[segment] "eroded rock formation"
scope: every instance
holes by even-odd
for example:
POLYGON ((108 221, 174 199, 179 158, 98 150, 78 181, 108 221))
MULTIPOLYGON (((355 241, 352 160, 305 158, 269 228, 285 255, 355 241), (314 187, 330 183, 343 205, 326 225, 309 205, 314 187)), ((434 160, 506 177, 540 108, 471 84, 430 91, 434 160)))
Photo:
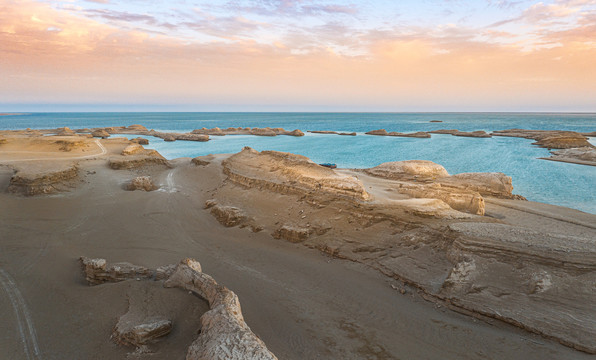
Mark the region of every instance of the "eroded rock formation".
POLYGON ((128 154, 127 155, 111 156, 108 161, 108 166, 115 170, 140 168, 147 166, 161 166, 170 167, 169 162, 155 150, 144 149, 140 144, 133 144, 126 147, 128 154))
POLYGON ((551 152, 552 156, 548 158, 540 158, 543 159, 548 160, 565 162, 586 165, 596 166, 596 149, 592 147, 581 147, 579 148, 565 149, 551 152))
POLYGON ((265 344, 252 332, 244 320, 238 298, 233 292, 218 283, 210 276, 203 273, 199 263, 191 259, 185 259, 177 266, 176 270, 165 283, 165 287, 179 287, 193 292, 207 300, 211 309, 201 317, 201 333, 189 349, 186 359, 191 360, 214 359, 243 360, 272 360, 277 359, 267 348, 265 344))
POLYGON ((108 264, 105 259, 93 259, 85 257, 80 257, 80 262, 86 277, 87 282, 91 285, 97 285, 109 282, 118 282, 130 279, 142 278, 144 279, 154 277, 154 272, 147 268, 127 263, 128 262, 108 264))
POLYGON ((253 149, 246 147, 239 153, 231 156, 223 162, 224 172, 232 182, 245 186, 263 188, 282 193, 300 193, 305 194, 314 193, 318 196, 326 194, 361 199, 367 199, 368 195, 361 182, 353 176, 339 174, 328 168, 320 166, 304 156, 274 151, 267 151, 259 152, 253 149))
POLYGON ((144 138, 139 137, 129 140, 132 142, 142 145, 147 145, 149 144, 149 140, 144 138))
POLYGON ((174 141, 178 140, 193 141, 204 142, 209 141, 209 135, 203 135, 192 133, 169 133, 171 132, 166 133, 154 131, 150 131, 149 134, 156 137, 161 138, 165 141, 174 141))
POLYGON ((454 265, 440 291, 439 296, 460 307, 503 320, 556 339, 565 344, 587 352, 596 353, 596 322, 592 305, 596 300, 596 294, 593 290, 596 279, 596 253, 592 241, 586 238, 547 233, 501 224, 457 223, 449 226, 457 235, 452 247, 448 251, 448 256, 454 265))
POLYGON ((191 134, 200 134, 217 136, 232 135, 244 135, 267 136, 274 136, 283 135, 300 137, 305 135, 301 130, 297 129, 292 131, 288 131, 282 128, 272 128, 268 127, 264 128, 232 128, 222 129, 215 127, 216 128, 209 129, 205 128, 193 130, 191 134))
MULTIPOLYGON (((513 199, 511 178, 501 173, 465 173, 450 176, 444 168, 437 164, 421 161, 391 163, 364 170, 328 170, 344 175, 353 174, 367 190, 368 198, 346 197, 338 194, 321 192, 321 196, 306 196, 304 191, 285 191, 286 177, 294 166, 301 167, 304 159, 300 157, 283 160, 286 155, 274 156, 247 148, 242 156, 233 155, 233 165, 223 161, 223 171, 229 166, 241 180, 235 181, 229 176, 213 195, 214 199, 205 204, 207 208, 215 206, 220 199, 230 206, 242 209, 243 216, 251 218, 274 237, 316 248, 333 256, 364 263, 391 277, 417 288, 429 298, 454 308, 499 319, 587 352, 596 353, 595 319, 590 313, 596 294, 592 290, 596 281, 596 256, 592 238, 558 234, 501 223, 498 216, 482 217, 462 213, 481 215, 485 210, 484 196, 513 199), (268 202, 258 201, 265 196, 268 202)), ((297 179, 293 187, 303 186, 297 179)))
POLYGON ((66 190, 78 176, 79 171, 77 166, 72 164, 64 164, 61 166, 55 166, 50 169, 44 168, 39 168, 35 166, 29 166, 19 167, 11 179, 8 189, 9 193, 17 193, 29 196, 44 194, 52 194, 66 190))
POLYGON ((240 209, 236 207, 228 206, 224 206, 216 204, 209 206, 210 204, 205 205, 211 208, 211 212, 218 221, 223 225, 227 227, 232 227, 237 226, 243 223, 247 220, 246 214, 240 209))
POLYGON ((122 151, 122 155, 133 155, 143 153, 145 152, 145 149, 140 144, 136 143, 133 143, 129 145, 122 151))
POLYGON ((112 333, 112 337, 117 343, 139 347, 155 341, 160 338, 170 333, 172 329, 172 321, 160 316, 145 316, 134 311, 130 307, 127 313, 120 317, 112 333))
POLYGON ((210 164, 210 161, 201 156, 202 157, 196 157, 191 160, 191 163, 198 166, 206 166, 210 164))
POLYGON ((126 185, 125 189, 131 191, 140 190, 149 191, 153 191, 158 189, 158 186, 154 184, 151 177, 149 176, 140 176, 133 179, 132 179, 130 183, 126 185))
POLYGON ((369 169, 366 169, 365 172, 371 175, 391 179, 396 179, 439 178, 450 176, 443 166, 427 160, 408 160, 406 161, 388 162, 369 169))
POLYGON ((424 138, 429 138, 432 136, 426 132, 405 133, 397 132, 388 132, 384 129, 380 129, 378 130, 374 130, 364 133, 368 135, 386 136, 403 137, 424 138))
POLYGON ((492 134, 496 136, 518 137, 537 140, 532 144, 551 149, 564 149, 584 147, 595 147, 587 141, 587 137, 579 133, 570 131, 533 130, 515 129, 511 129, 507 130, 494 131, 492 134))
MULTIPOLYGON (((90 285, 99 285, 106 282, 118 282, 132 279, 141 280, 165 280, 164 287, 168 288, 177 287, 193 292, 208 301, 210 310, 201 316, 201 330, 198 337, 189 348, 186 356, 186 360, 218 360, 222 359, 253 360, 274 360, 278 359, 267 348, 265 344, 252 332, 244 320, 238 298, 233 292, 218 283, 210 276, 202 272, 200 263, 191 259, 184 259, 177 265, 162 266, 154 270, 128 263, 120 263, 108 264, 105 259, 92 259, 81 256, 80 261, 87 280, 90 285)), ((112 339, 121 344, 135 346, 142 350, 145 345, 154 342, 170 333, 172 329, 172 321, 162 315, 163 309, 157 310, 141 297, 133 296, 129 301, 129 307, 127 313, 120 317, 112 333, 112 339)))
POLYGON ((102 129, 99 129, 92 131, 91 134, 93 137, 105 138, 103 139, 110 137, 111 135, 106 130, 102 129))

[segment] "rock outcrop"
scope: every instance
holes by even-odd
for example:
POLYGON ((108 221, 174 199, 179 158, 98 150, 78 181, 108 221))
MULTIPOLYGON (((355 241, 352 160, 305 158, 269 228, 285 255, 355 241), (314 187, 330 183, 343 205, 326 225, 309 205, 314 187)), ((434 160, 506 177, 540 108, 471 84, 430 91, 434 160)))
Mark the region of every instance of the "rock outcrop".
POLYGON ((169 167, 170 165, 168 161, 155 150, 145 149, 139 144, 134 143, 129 145, 128 145, 120 156, 111 156, 108 161, 108 166, 114 170, 131 169, 140 168, 148 166, 162 166, 169 167))
POLYGON ((162 166, 169 167, 169 163, 165 158, 161 157, 153 156, 142 155, 140 156, 116 157, 109 158, 108 164, 111 169, 118 170, 129 169, 142 168, 148 166, 162 166))
POLYGON ((97 285, 109 282, 118 282, 130 279, 143 278, 145 279, 153 277, 153 273, 150 269, 125 262, 119 263, 108 264, 105 259, 93 259, 85 257, 80 257, 80 262, 86 277, 87 282, 91 285, 97 285))
POLYGON ((455 129, 441 129, 437 130, 429 131, 429 133, 438 134, 447 134, 455 136, 466 137, 488 138, 492 137, 492 135, 487 133, 484 131, 479 131, 465 132, 455 129))
POLYGON ((465 189, 478 192, 482 195, 510 199, 514 197, 513 192, 512 178, 502 173, 462 173, 439 179, 438 182, 444 187, 451 187, 461 189, 465 189))
POLYGON ((149 316, 147 317, 137 313, 133 310, 129 308, 127 313, 120 317, 112 333, 112 337, 117 343, 125 345, 140 347, 149 343, 154 342, 160 338, 169 334, 172 329, 172 321, 159 316, 149 316))
POLYGON ((397 132, 391 132, 387 134, 387 136, 404 137, 423 138, 431 138, 431 135, 425 132, 404 133, 397 132))
POLYGON ((209 135, 203 135, 191 133, 165 133, 161 132, 151 131, 149 134, 155 137, 161 138, 165 141, 174 141, 179 140, 204 142, 209 141, 209 135))
POLYGON ((106 130, 102 129, 99 129, 92 131, 91 134, 93 137, 104 138, 104 139, 110 137, 111 135, 106 130))
POLYGON ((201 317, 201 331, 199 336, 189 348, 186 360, 209 360, 213 359, 244 360, 273 360, 278 359, 267 348, 265 344, 252 332, 244 320, 238 298, 234 293, 225 287, 220 285, 210 276, 203 273, 199 263, 191 259, 185 259, 177 267, 174 273, 165 283, 165 287, 179 287, 193 292, 205 299, 209 302, 210 310, 201 317))
POLYGON ((227 227, 232 227, 240 225, 246 221, 247 217, 245 213, 240 209, 236 207, 217 205, 210 206, 211 210, 211 214, 223 225, 227 227))
POLYGON ((587 137, 579 133, 570 131, 533 130, 515 129, 495 131, 491 134, 497 136, 518 137, 537 140, 532 144, 551 149, 564 149, 584 147, 595 147, 587 141, 587 137))
POLYGON ((191 160, 192 165, 193 164, 199 166, 206 166, 210 164, 210 161, 207 160, 203 157, 196 157, 191 160))
POLYGON ((406 160, 408 161, 387 162, 372 168, 366 169, 365 172, 371 175, 395 180, 426 179, 440 178, 449 176, 447 170, 442 166, 433 162, 425 160, 406 160))
POLYGON ((450 225, 450 229, 458 235, 448 253, 454 265, 440 291, 439 296, 462 308, 512 323, 534 332, 555 338, 564 344, 591 353, 596 353, 596 320, 592 306, 596 301, 596 293, 592 290, 596 280, 596 253, 592 241, 586 238, 546 233, 502 224, 458 223, 450 225))
POLYGON ((492 135, 485 132, 486 131, 481 131, 463 132, 459 131, 452 134, 452 135, 456 136, 465 137, 487 138, 493 137, 492 136, 492 135))
POLYGON ((259 152, 253 149, 246 147, 239 153, 231 156, 223 162, 224 172, 230 180, 240 185, 252 188, 264 188, 281 193, 298 193, 307 194, 311 193, 321 196, 325 195, 340 196, 364 200, 369 197, 361 182, 353 176, 339 174, 331 169, 320 166, 304 156, 274 151, 267 151, 259 152))
POLYGON ((84 149, 88 148, 88 144, 85 141, 74 138, 65 138, 60 140, 55 141, 55 144, 59 146, 58 147, 59 151, 68 152, 79 149, 84 149))
POLYGON ((55 166, 50 169, 31 167, 26 167, 18 168, 16 172, 12 177, 8 188, 8 192, 30 196, 45 194, 51 194, 64 191, 68 189, 70 185, 78 176, 79 171, 77 165, 65 164, 60 167, 55 166))
POLYGON ((378 130, 374 130, 364 133, 368 135, 384 136, 403 137, 424 138, 429 138, 432 136, 431 135, 425 132, 406 133, 396 132, 388 132, 384 129, 380 129, 378 130))
POLYGON ((320 134, 330 134, 346 136, 355 136, 357 135, 356 132, 346 132, 328 131, 319 131, 316 130, 312 131, 308 131, 309 133, 320 134))
POLYGON ((137 131, 147 131, 147 128, 145 126, 138 124, 134 124, 127 127, 128 130, 137 131))
POLYGON ((544 148, 553 149, 566 149, 582 147, 593 147, 587 140, 588 139, 582 136, 583 135, 578 136, 574 134, 558 134, 558 135, 546 137, 541 138, 533 144, 544 148))
POLYGON ((459 130, 455 129, 441 129, 437 130, 429 131, 429 133, 436 134, 446 134, 453 135, 459 133, 459 130))
POLYGON ((322 131, 315 130, 311 131, 307 131, 310 133, 319 134, 339 134, 338 132, 334 131, 322 131))
POLYGON ((143 153, 145 152, 145 149, 140 144, 136 143, 133 143, 129 145, 122 151, 122 155, 133 155, 143 153))
POLYGON ((453 209, 464 212, 482 216, 485 214, 485 203, 483 198, 478 192, 461 189, 445 189, 439 184, 402 184, 398 188, 400 193, 405 194, 413 198, 428 199, 437 199, 443 201, 453 209))
MULTIPOLYGON (((422 194, 425 191, 433 192, 437 191, 444 192, 459 192, 464 191, 469 195, 475 193, 485 196, 490 196, 502 198, 511 199, 515 197, 512 193, 513 189, 512 178, 502 173, 463 173, 450 176, 443 166, 430 161, 420 160, 410 160, 404 161, 384 163, 376 167, 364 170, 367 174, 388 179, 406 181, 410 181, 414 180, 418 183, 429 184, 435 184, 435 187, 424 187, 416 197, 423 197, 422 194), (441 188, 436 188, 437 184, 441 188)), ((415 185, 402 185, 403 188, 411 188, 415 185)), ((442 199, 447 195, 443 195, 436 198, 442 199)), ((414 190, 413 195, 419 192, 414 190)), ((429 194, 429 197, 434 197, 429 194)))
POLYGON ((205 128, 197 129, 190 132, 193 134, 199 134, 219 136, 230 135, 244 135, 267 136, 276 136, 280 135, 293 136, 300 137, 305 135, 302 131, 298 129, 292 131, 288 131, 282 128, 272 128, 268 127, 264 128, 241 128, 243 127, 222 129, 216 127, 211 129, 205 128))
POLYGON ((578 148, 565 149, 551 152, 552 156, 548 158, 540 158, 547 160, 565 162, 586 165, 596 166, 596 149, 592 147, 582 147, 578 148))
POLYGON ((77 135, 74 131, 67 127, 62 127, 64 128, 60 128, 56 129, 56 135, 61 136, 75 136, 77 135))
POLYGON ((153 182, 150 176, 141 176, 135 178, 131 180, 131 182, 127 184, 125 188, 130 191, 141 190, 147 191, 147 192, 156 190, 159 188, 153 182))
POLYGON ((132 142, 142 145, 147 145, 149 144, 149 140, 144 138, 139 137, 129 140, 132 142))
POLYGON ((310 228, 305 228, 288 225, 284 225, 273 233, 272 236, 277 239, 283 239, 295 243, 299 243, 305 241, 309 237, 313 230, 310 228))
POLYGON ((387 136, 388 132, 384 129, 377 129, 379 130, 374 130, 366 132, 365 134, 369 135, 386 136, 387 136))

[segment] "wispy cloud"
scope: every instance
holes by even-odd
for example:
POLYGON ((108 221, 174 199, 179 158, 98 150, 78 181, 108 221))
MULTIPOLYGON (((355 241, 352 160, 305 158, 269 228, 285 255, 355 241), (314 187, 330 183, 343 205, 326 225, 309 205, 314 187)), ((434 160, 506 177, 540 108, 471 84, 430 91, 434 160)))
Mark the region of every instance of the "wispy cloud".
POLYGON ((412 21, 406 13, 396 22, 394 8, 390 17, 383 12, 338 0, 330 2, 275 0, 227 2, 224 7, 202 2, 195 7, 165 8, 121 7, 114 3, 61 6, 30 0, 0 0, 0 77, 6 79, 0 86, 0 98, 22 101, 41 98, 58 101, 99 99, 103 101, 126 98, 148 102, 160 99, 190 103, 197 99, 214 102, 237 101, 248 103, 256 101, 318 103, 364 102, 371 104, 431 103, 446 104, 464 101, 502 103, 509 101, 557 101, 557 93, 584 103, 594 102, 590 97, 596 91, 596 0, 563 0, 540 3, 495 2, 490 6, 507 8, 508 18, 500 25, 489 26, 445 21, 436 24, 412 21))

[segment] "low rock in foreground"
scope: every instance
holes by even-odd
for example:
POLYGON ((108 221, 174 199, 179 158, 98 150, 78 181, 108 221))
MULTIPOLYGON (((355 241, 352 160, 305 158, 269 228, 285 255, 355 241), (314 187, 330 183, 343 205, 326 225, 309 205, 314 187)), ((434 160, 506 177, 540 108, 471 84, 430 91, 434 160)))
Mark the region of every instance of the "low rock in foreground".
MULTIPOLYGON (((218 283, 210 276, 202 272, 200 263, 192 259, 184 259, 177 265, 163 266, 155 270, 127 263, 108 264, 105 259, 92 259, 82 256, 80 260, 87 280, 91 285, 98 285, 107 282, 116 282, 133 279, 140 280, 166 280, 163 287, 168 288, 178 287, 194 293, 206 300, 209 304, 210 309, 200 317, 201 329, 198 337, 189 348, 186 356, 186 360, 274 360, 278 359, 267 348, 263 341, 254 334, 244 320, 238 298, 235 293, 218 283)), ((141 350, 146 345, 168 334, 172 329, 172 321, 160 315, 149 313, 143 301, 133 297, 134 301, 129 301, 129 309, 119 320, 114 329, 112 336, 118 343, 136 346, 141 350)))
POLYGON ((177 267, 173 275, 165 282, 164 287, 179 287, 193 292, 207 300, 211 309, 201 317, 201 332, 199 336, 189 349, 186 360, 211 359, 246 360, 273 360, 278 359, 267 348, 265 344, 252 332, 244 320, 238 298, 233 292, 218 283, 210 276, 203 273, 199 263, 191 259, 185 259, 177 267))
POLYGON ((20 167, 12 177, 8 189, 9 193, 16 193, 30 196, 44 194, 51 194, 64 191, 69 188, 72 183, 78 176, 79 171, 77 166, 72 164, 66 164, 57 167, 55 166, 50 169, 44 168, 40 169, 35 166, 30 166, 20 167))
POLYGON ((132 191, 139 190, 149 191, 153 191, 158 189, 158 186, 155 185, 152 180, 151 177, 147 176, 141 176, 135 178, 126 186, 126 190, 132 191))

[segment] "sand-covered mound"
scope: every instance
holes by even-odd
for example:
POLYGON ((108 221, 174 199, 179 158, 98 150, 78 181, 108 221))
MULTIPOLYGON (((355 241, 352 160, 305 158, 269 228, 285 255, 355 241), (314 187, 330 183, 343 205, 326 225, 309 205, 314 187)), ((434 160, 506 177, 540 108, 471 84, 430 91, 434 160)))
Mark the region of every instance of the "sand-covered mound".
POLYGON ((328 168, 319 165, 304 156, 274 151, 267 151, 259 152, 253 149, 246 147, 239 153, 231 156, 223 162, 224 172, 230 180, 250 188, 255 187, 264 188, 281 193, 309 193, 315 195, 325 195, 342 196, 364 200, 369 197, 361 182, 353 176, 339 174, 328 168))

